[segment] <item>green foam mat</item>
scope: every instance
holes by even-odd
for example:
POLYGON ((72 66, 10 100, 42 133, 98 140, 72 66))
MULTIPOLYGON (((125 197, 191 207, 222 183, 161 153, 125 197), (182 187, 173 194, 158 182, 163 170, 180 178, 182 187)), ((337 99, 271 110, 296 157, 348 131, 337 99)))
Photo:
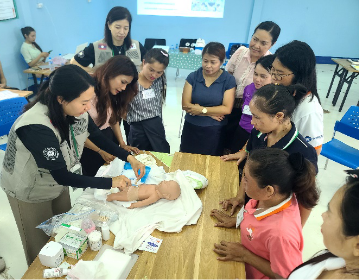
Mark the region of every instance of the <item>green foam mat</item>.
POLYGON ((165 153, 157 152, 151 152, 152 156, 153 154, 154 156, 168 167, 170 168, 174 155, 169 154, 165 153))

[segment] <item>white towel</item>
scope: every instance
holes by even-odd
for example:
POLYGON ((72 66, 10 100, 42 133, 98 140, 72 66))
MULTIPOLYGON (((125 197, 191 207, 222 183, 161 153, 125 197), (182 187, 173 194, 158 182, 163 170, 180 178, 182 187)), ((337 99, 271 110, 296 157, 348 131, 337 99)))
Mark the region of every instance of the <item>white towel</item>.
MULTIPOLYGON (((125 208, 130 202, 107 202, 107 204, 118 211, 119 215, 119 220, 110 225, 110 230, 115 234, 114 249, 124 249, 125 254, 130 254, 137 250, 143 241, 156 229, 166 232, 180 232, 183 226, 188 225, 196 224, 202 212, 202 204, 194 189, 186 178, 181 170, 170 173, 166 173, 161 167, 152 167, 146 184, 157 184, 163 180, 174 180, 179 183, 181 190, 181 194, 178 199, 171 201, 165 199, 161 199, 154 204, 144 207, 132 209, 125 208), (123 203, 125 207, 121 206, 123 203)), ((109 166, 99 169, 98 175, 106 173, 107 175, 111 172, 111 176, 117 176, 122 174, 114 174, 112 170, 121 170, 111 166, 114 161, 109 166)), ((95 200, 94 195, 89 195, 89 192, 84 193, 81 199, 95 200)), ((102 192, 106 192, 106 190, 96 190, 97 193, 102 192)), ((120 163, 115 161, 114 166, 120 163)))

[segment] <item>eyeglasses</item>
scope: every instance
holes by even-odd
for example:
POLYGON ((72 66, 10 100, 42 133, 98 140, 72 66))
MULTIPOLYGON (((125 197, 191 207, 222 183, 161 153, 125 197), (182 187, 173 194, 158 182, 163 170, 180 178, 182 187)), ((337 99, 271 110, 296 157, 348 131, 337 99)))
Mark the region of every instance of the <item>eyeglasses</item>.
POLYGON ((272 67, 271 66, 270 73, 271 77, 274 77, 276 80, 281 81, 283 77, 287 77, 288 76, 293 75, 293 73, 285 74, 280 74, 276 73, 274 68, 272 67))

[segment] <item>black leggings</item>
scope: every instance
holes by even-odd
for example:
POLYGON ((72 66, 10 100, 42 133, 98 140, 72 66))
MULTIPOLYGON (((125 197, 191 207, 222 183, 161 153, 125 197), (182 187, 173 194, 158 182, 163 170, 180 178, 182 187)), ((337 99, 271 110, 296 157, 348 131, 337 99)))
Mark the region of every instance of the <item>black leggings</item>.
MULTIPOLYGON (((99 153, 85 147, 84 146, 84 150, 80 160, 82 167, 83 175, 90 176, 94 177, 96 174, 98 170, 105 162, 99 153)), ((119 144, 110 126, 107 128, 101 131, 107 138, 111 140, 118 145, 120 145, 119 144)))

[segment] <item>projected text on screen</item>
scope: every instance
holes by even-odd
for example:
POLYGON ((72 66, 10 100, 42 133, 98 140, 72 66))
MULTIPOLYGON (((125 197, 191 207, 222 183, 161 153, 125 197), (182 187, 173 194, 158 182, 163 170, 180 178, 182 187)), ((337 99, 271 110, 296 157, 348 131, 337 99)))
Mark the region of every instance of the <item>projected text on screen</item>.
POLYGON ((198 17, 204 17, 223 18, 225 0, 153 0, 155 1, 147 0, 137 0, 137 11, 138 15, 148 15, 171 16, 198 17))

